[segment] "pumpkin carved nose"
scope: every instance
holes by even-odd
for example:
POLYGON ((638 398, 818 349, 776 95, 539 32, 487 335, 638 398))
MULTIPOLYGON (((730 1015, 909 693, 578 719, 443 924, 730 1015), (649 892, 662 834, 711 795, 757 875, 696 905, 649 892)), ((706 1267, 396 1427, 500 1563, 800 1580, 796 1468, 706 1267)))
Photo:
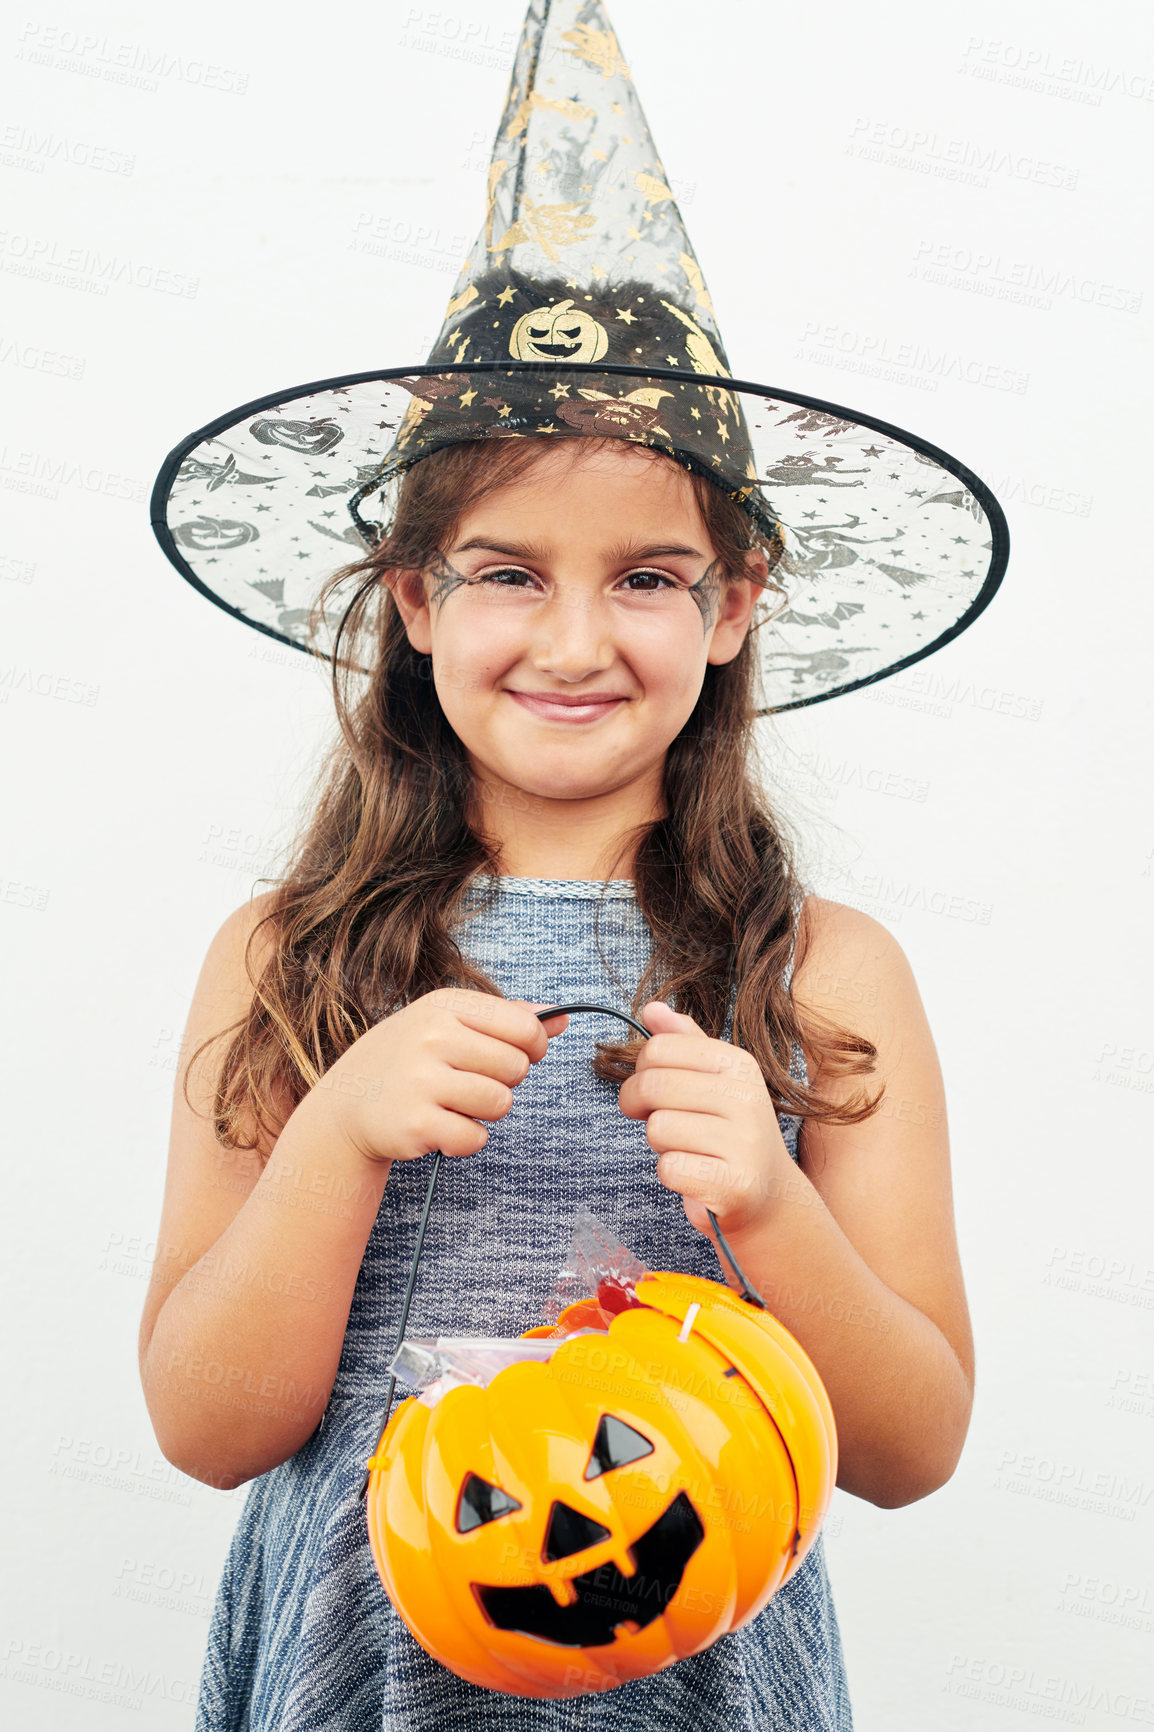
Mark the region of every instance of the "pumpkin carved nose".
POLYGON ((550 1562, 574 1555, 591 1547, 608 1538, 611 1530, 559 1500, 552 1503, 543 1552, 544 1559, 550 1562))

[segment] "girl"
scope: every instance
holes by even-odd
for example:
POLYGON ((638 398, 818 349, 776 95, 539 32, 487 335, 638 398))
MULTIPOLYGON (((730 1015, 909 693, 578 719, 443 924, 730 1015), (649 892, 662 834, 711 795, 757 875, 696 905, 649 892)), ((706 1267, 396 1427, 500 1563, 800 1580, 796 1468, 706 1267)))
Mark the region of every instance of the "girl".
POLYGON ((748 1275, 818 1366, 838 1419, 840 1487, 885 1508, 923 1498, 950 1478, 967 1432, 973 1351, 953 1228, 942 1081, 915 983, 898 943, 869 916, 800 891, 782 829, 747 771, 752 602, 769 564, 737 506, 662 455, 618 441, 540 439, 451 447, 412 469, 391 536, 360 568, 388 584, 392 606, 375 679, 352 715, 297 861, 281 885, 227 920, 210 948, 189 1016, 187 1090, 178 1087, 157 1266, 141 1326, 141 1375, 161 1450, 185 1473, 226 1489, 252 1481, 215 1606, 197 1721, 199 1732, 228 1727, 848 1727, 851 1723, 839 1635, 820 1538, 801 1568, 750 1626, 667 1672, 596 1698, 554 1703, 506 1699, 462 1682, 423 1653, 393 1612, 372 1566, 357 1492, 375 1427, 432 1148, 456 1157, 442 1173, 410 1319, 411 1334, 514 1334, 531 1325, 562 1261, 576 1203, 584 1200, 648 1265, 718 1276, 705 1210, 710 1206, 748 1275), (583 1023, 538 1022, 533 1009, 603 993, 642 1018, 654 1038, 591 1075, 583 1023), (596 915, 605 912, 615 955, 601 959, 596 915), (222 1065, 217 1032, 240 1024, 222 1065))
POLYGON ((222 1489, 250 1485, 213 1607, 196 1732, 417 1732, 426 1728, 850 1732, 849 1694, 821 1535, 765 1609, 745 1627, 655 1676, 563 1702, 509 1697, 460 1680, 417 1645, 383 1593, 358 1491, 372 1451, 433 1149, 446 1154, 408 1322, 410 1335, 515 1335, 539 1322, 583 1203, 648 1266, 718 1278, 710 1210, 750 1280, 815 1363, 836 1414, 841 1489, 888 1509, 928 1496, 953 1474, 970 1420, 974 1356, 954 1229, 942 1077, 910 964, 882 924, 803 889, 789 829, 756 765, 754 719, 878 680, 955 636, 989 601, 1006 562, 1004 520, 987 490, 954 459, 879 421, 733 380, 702 277, 603 7, 590 0, 532 0, 494 153, 487 216, 426 367, 351 376, 249 404, 182 442, 158 479, 153 516, 164 550, 196 588, 250 626, 330 660, 340 731, 294 857, 279 883, 228 918, 209 947, 188 1018, 155 1266, 140 1328, 141 1380, 161 1451, 187 1474, 222 1489), (620 1043, 615 1020, 533 1014, 577 999, 631 1010, 653 1038, 620 1043), (334 573, 335 541, 370 551, 334 573))

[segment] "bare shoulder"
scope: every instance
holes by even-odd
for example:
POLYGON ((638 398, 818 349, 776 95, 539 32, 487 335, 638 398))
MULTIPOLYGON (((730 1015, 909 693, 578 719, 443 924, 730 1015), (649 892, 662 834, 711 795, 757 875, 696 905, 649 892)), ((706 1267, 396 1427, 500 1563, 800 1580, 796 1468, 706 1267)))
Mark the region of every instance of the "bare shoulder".
POLYGON ((843 963, 869 960, 873 967, 899 971, 910 966, 897 939, 882 923, 859 909, 810 893, 805 899, 799 919, 794 984, 808 982, 811 990, 819 992, 828 984, 825 971, 843 963))
POLYGON ((239 995, 248 1001, 276 943, 272 910, 276 904, 276 890, 265 890, 262 895, 255 895, 232 911, 217 929, 206 954, 196 990, 199 996, 204 986, 214 996, 224 996, 231 1004, 239 995))
MULTIPOLYGON (((829 1097, 843 1103, 866 1085, 871 1095, 884 1088, 880 1116, 945 1129, 944 1091, 936 1050, 912 966, 900 943, 882 923, 858 909, 812 894, 805 899, 800 918, 791 993, 799 1018, 811 1085, 819 1085, 829 1097), (815 1025, 826 1031, 833 1026, 865 1038, 878 1049, 874 1071, 839 1079, 821 1065, 813 1035, 815 1025)), ((836 1126, 839 1132, 862 1131, 873 1119, 855 1127, 836 1126)))
POLYGON ((209 944, 194 991, 182 1048, 182 1061, 190 1095, 207 1105, 214 1091, 228 1037, 251 1007, 254 991, 276 944, 272 915, 276 892, 267 892, 254 897, 226 917, 209 944), (194 1050, 212 1036, 216 1041, 193 1063, 194 1050))
MULTIPOLYGON (((903 1032, 929 1039, 929 1029, 911 964, 897 939, 881 922, 854 907, 811 894, 804 901, 799 923, 791 993, 804 1030, 807 1018, 817 1017, 864 1036, 877 1044, 879 1037, 890 1048, 903 1032)), ((814 1079, 815 1060, 803 1035, 811 1083, 814 1079)))
POLYGON ((275 1138, 254 1124, 247 1127, 245 1141, 257 1134, 257 1147, 252 1151, 229 1149, 216 1138, 212 1108, 225 1054, 233 1036, 251 1008, 254 990, 275 945, 275 922, 271 920, 276 891, 259 894, 225 918, 208 945, 188 1012, 175 1082, 163 1202, 152 1273, 141 1319, 139 1343, 142 1361, 159 1312, 174 1287, 219 1239, 257 1183, 275 1138))
POLYGON ((885 1283, 932 1319, 950 1342, 972 1383, 973 1350, 955 1229, 945 1088, 937 1050, 911 963, 893 933, 871 916, 835 901, 810 895, 803 904, 791 990, 801 1026, 810 1084, 839 1105, 863 1094, 882 1097, 871 1116, 850 1124, 805 1118, 799 1136, 799 1164, 863 1259, 885 1283), (873 1071, 839 1076, 816 1061, 813 1020, 823 1032, 840 1028, 869 1040, 878 1051, 873 1071))
POLYGON ((243 960, 244 951, 250 938, 255 938, 254 949, 258 966, 263 966, 274 944, 273 922, 271 918, 277 899, 277 891, 269 891, 255 896, 228 915, 212 940, 209 955, 216 954, 227 968, 238 956, 243 960))

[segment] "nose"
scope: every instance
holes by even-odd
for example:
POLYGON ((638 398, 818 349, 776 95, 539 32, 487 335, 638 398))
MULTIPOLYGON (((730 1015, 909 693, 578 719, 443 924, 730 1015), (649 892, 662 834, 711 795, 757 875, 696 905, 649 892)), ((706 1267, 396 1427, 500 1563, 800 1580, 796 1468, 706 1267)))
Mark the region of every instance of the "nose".
POLYGON ((575 684, 612 666, 616 658, 610 623, 610 612, 597 595, 579 583, 558 581, 545 604, 537 611, 533 628, 532 662, 536 669, 550 677, 575 684))

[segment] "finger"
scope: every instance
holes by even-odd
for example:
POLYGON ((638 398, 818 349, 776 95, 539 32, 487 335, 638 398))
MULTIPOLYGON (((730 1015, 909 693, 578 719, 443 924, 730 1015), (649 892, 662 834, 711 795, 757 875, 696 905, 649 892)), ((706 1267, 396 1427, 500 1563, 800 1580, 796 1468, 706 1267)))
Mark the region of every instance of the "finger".
POLYGON ((443 998, 444 1004, 462 1025, 519 1047, 533 1063, 544 1055, 548 1048, 549 1035, 544 1024, 534 1016, 525 1000, 510 1000, 490 994, 463 989, 447 989, 443 998))
POLYGON ((732 1196, 732 1182, 724 1161, 714 1157, 681 1149, 673 1149, 662 1154, 656 1164, 657 1177, 665 1188, 680 1195, 687 1201, 697 1202, 708 1207, 716 1207, 732 1196))
POLYGON ((711 1209, 722 1218, 747 1217, 751 1211, 760 1214, 780 1192, 774 1181, 754 1169, 693 1151, 677 1149, 662 1153, 655 1165, 658 1178, 665 1188, 681 1195, 685 1203, 711 1209))
POLYGON ((724 1159, 732 1153, 734 1142, 734 1128, 732 1122, 708 1113, 689 1112, 663 1108, 649 1114, 645 1134, 650 1145, 658 1155, 678 1149, 687 1149, 711 1158, 724 1159))
POLYGON ((662 1066, 703 1071, 711 1071, 721 1075, 750 1078, 761 1075, 756 1059, 747 1050, 708 1037, 701 1033, 669 1030, 655 1033, 640 1045, 634 1070, 643 1071, 662 1066))
POLYGON ((670 1109, 713 1114, 731 1120, 736 1113, 764 1095, 765 1090, 759 1074, 756 1084, 749 1078, 680 1067, 676 1069, 651 1069, 635 1073, 623 1083, 619 1095, 619 1107, 625 1117, 642 1118, 658 1110, 670 1109))
POLYGON ((541 1024, 525 1020, 529 1013, 492 996, 460 992, 456 999, 431 1007, 428 1025, 421 1031, 419 1047, 423 1060, 442 1063, 459 1074, 472 1073, 495 1079, 511 1088, 526 1078, 534 1058, 523 1042, 516 1041, 517 1032, 533 1035, 530 1044, 540 1057, 547 1051, 547 1038, 541 1024), (477 1003, 465 1007, 462 1001, 469 997, 477 1003))
POLYGON ((479 1115, 461 1114, 442 1107, 435 1110, 424 1123, 422 1136, 423 1153, 438 1149, 448 1157, 459 1157, 479 1153, 488 1141, 489 1133, 484 1124, 478 1122, 479 1115))
POLYGON ((683 1198, 684 1212, 689 1223, 696 1231, 709 1239, 717 1248, 717 1243, 708 1211, 708 1205, 688 1198, 683 1198))
POLYGON ((648 1027, 651 1017, 667 1027, 681 1026, 697 1028, 697 1025, 692 1017, 686 1013, 678 1012, 664 1000, 654 999, 647 1002, 641 1009, 641 1019, 648 1027))
POLYGON ((537 1032, 525 1047, 532 1064, 540 1062, 547 1054, 551 1040, 564 1032, 568 1025, 568 1016, 564 1014, 544 1019, 535 1016, 537 1011, 548 1007, 546 1002, 533 1002, 522 999, 507 1001, 523 1007, 534 1016, 537 1032))
POLYGON ((506 1044, 502 1049, 507 1063, 512 1062, 518 1067, 515 1075, 495 1073, 491 1070, 460 1067, 446 1063, 441 1071, 434 1076, 433 1095, 447 1109, 478 1118, 493 1119, 504 1117, 512 1108, 517 1087, 524 1079, 532 1065, 520 1048, 506 1044))

